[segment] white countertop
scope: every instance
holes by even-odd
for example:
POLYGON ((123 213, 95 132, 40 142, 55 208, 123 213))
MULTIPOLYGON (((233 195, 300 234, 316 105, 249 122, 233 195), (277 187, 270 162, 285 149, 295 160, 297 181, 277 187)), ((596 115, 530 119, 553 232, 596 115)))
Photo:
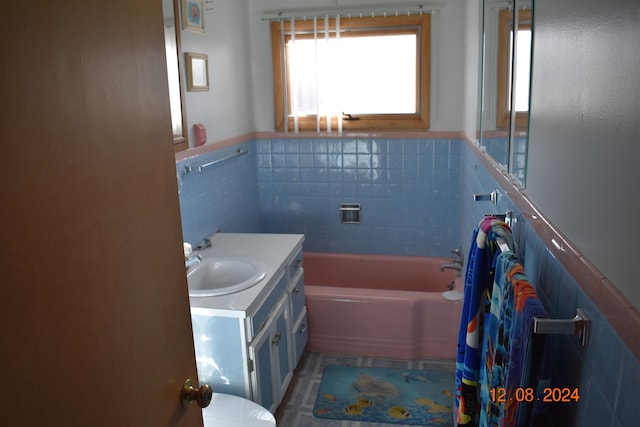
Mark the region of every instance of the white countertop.
POLYGON ((256 285, 242 291, 225 295, 206 297, 189 297, 192 313, 204 314, 208 313, 233 317, 247 317, 247 313, 259 302, 261 302, 276 284, 291 253, 299 248, 304 240, 304 235, 300 234, 229 233, 216 233, 211 239, 211 247, 195 252, 202 255, 203 259, 216 256, 225 257, 238 257, 261 264, 265 270, 265 277, 256 285))

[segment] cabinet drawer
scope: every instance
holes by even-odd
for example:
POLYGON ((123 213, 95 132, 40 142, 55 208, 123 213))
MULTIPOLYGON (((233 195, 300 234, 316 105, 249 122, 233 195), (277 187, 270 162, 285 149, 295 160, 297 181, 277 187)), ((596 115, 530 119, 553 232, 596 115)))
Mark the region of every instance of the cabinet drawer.
POLYGON ((290 297, 291 301, 291 318, 295 321, 299 316, 303 309, 305 305, 304 278, 303 271, 299 270, 297 275, 292 282, 292 286, 289 288, 290 297))
POLYGON ((308 336, 307 317, 306 307, 303 307, 303 311, 295 325, 292 331, 293 341, 293 358, 294 356, 293 365, 294 367, 298 364, 308 340, 308 336))
POLYGON ((303 265, 303 253, 302 248, 298 248, 300 249, 296 252, 296 255, 292 258, 287 267, 289 278, 292 279, 294 278, 298 271, 303 265))
POLYGON ((275 287, 253 317, 251 319, 251 328, 248 339, 249 340, 258 333, 258 332, 264 325, 270 313, 273 309, 278 301, 285 291, 287 286, 288 281, 286 275, 283 274, 275 287))

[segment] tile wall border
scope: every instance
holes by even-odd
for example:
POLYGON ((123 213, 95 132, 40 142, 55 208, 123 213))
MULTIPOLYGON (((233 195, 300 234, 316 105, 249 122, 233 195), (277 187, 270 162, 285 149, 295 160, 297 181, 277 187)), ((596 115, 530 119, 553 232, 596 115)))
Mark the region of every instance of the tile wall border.
POLYGON ((258 139, 314 139, 323 138, 334 139, 357 138, 377 138, 400 139, 454 139, 459 140, 463 138, 463 133, 458 131, 387 131, 365 132, 323 132, 319 133, 315 132, 286 133, 282 132, 252 132, 226 139, 214 142, 209 142, 204 145, 198 147, 194 147, 174 153, 176 162, 192 157, 215 151, 232 146, 238 145, 258 139))

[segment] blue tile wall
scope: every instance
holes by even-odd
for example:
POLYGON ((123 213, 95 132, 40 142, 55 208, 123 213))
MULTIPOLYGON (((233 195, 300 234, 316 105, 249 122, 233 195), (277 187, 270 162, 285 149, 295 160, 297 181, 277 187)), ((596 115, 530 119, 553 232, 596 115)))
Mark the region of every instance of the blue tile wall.
POLYGON ((184 241, 194 244, 216 231, 221 230, 225 232, 259 232, 259 215, 255 142, 249 142, 244 144, 215 151, 198 156, 185 159, 176 163, 183 234, 184 241), (239 149, 248 150, 249 154, 233 158, 198 171, 198 166, 233 154, 239 149), (185 174, 184 170, 189 164, 194 172, 185 174))
POLYGON ((260 202, 260 227, 263 232, 306 234, 305 247, 310 251, 388 254, 418 256, 447 256, 459 243, 460 147, 462 142, 458 140, 342 139, 278 139, 257 141, 257 158, 260 202), (338 206, 342 203, 359 203, 361 207, 361 222, 357 224, 341 224, 338 206))
POLYGON ((550 408, 550 426, 610 426, 617 427, 638 425, 636 388, 640 382, 640 363, 607 320, 564 267, 555 257, 508 197, 503 196, 496 206, 489 202, 473 202, 472 193, 487 193, 500 187, 466 143, 461 151, 461 234, 464 249, 469 247, 472 230, 485 213, 503 213, 508 209, 514 211, 517 221, 513 228, 517 253, 532 284, 536 287, 540 298, 552 318, 570 318, 574 316, 578 307, 585 308, 591 317, 592 325, 589 345, 584 349, 574 337, 561 335, 551 336, 548 343, 553 364, 551 385, 555 387, 579 387, 580 399, 578 403, 557 403, 550 408))

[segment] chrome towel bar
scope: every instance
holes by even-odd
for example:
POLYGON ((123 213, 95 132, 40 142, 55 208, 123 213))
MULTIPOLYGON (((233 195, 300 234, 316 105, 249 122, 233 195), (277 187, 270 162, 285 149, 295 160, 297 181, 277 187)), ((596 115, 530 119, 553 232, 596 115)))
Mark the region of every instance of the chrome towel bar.
POLYGON ((585 310, 581 308, 577 308, 577 313, 573 319, 560 319, 534 318, 533 332, 536 334, 571 334, 577 337, 583 347, 588 344, 591 321, 585 310))
POLYGON ((497 190, 493 190, 490 194, 473 194, 473 200, 477 202, 478 201, 490 201, 494 204, 497 205, 500 194, 501 193, 497 190))
POLYGON ((195 171, 202 172, 206 168, 222 162, 230 159, 250 153, 249 150, 242 149, 238 149, 235 153, 229 155, 201 165, 194 168, 192 165, 186 165, 183 172, 185 175, 191 173, 195 171))
MULTIPOLYGON (((585 309, 581 308, 577 308, 575 317, 571 319, 558 319, 540 318, 534 317, 533 330, 533 334, 570 334, 576 337, 584 347, 588 345, 591 321, 585 309)), ((496 239, 501 252, 514 251, 502 236, 497 236, 496 239)), ((512 213, 509 209, 505 216, 505 222, 508 218, 510 223, 513 220, 512 213)))

